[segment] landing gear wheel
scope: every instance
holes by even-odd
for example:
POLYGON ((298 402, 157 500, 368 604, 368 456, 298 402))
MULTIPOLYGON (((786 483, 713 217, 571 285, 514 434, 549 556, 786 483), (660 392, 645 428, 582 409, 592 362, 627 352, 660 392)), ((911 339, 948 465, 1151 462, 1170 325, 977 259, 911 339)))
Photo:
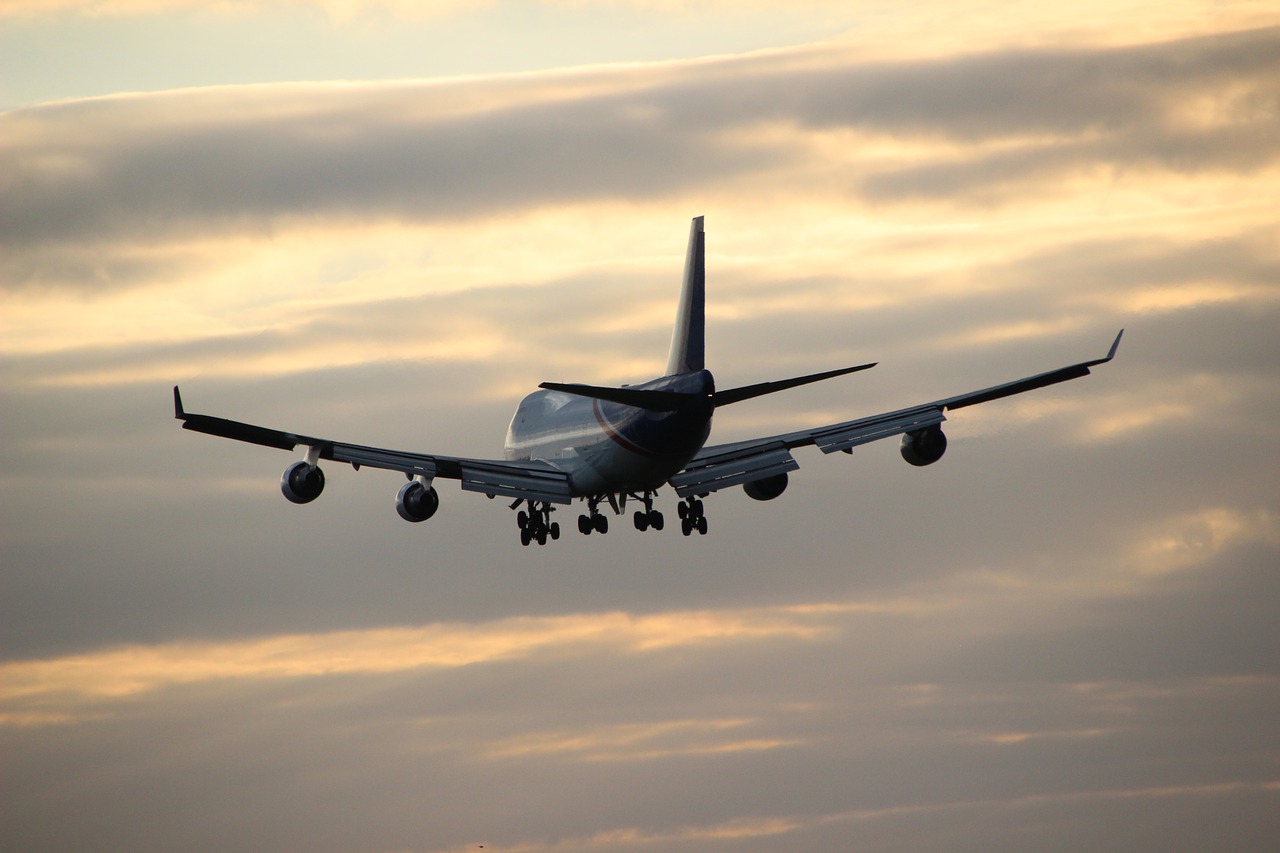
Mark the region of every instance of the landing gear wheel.
POLYGON ((560 536, 560 526, 558 522, 552 522, 549 528, 549 532, 551 540, 558 540, 560 536))
POLYGON ((695 530, 701 535, 705 535, 707 531, 707 521, 705 516, 703 503, 699 498, 691 496, 678 505, 678 512, 681 518, 681 528, 683 535, 688 536, 695 530))
POLYGON ((521 529, 520 534, 521 546, 528 546, 532 540, 532 535, 530 530, 526 527, 521 529))
POLYGON ((609 525, 607 516, 597 514, 592 520, 592 524, 595 531, 601 534, 607 534, 609 525))
POLYGON ((655 510, 649 514, 649 523, 652 528, 657 531, 660 531, 664 529, 664 517, 661 512, 655 510))
POLYGON ((650 525, 650 518, 644 511, 635 511, 633 518, 635 528, 640 531, 646 531, 650 525))
POLYGON ((593 525, 591 517, 587 515, 580 515, 578 519, 578 530, 584 535, 590 535, 593 531, 593 525))

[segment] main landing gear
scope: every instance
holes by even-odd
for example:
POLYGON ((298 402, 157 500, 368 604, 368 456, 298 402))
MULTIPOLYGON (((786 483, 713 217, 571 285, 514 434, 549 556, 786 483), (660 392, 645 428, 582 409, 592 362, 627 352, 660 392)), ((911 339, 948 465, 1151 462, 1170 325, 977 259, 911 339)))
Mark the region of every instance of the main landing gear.
POLYGON ((664 518, 661 512, 653 508, 654 491, 646 491, 640 496, 635 496, 644 503, 644 509, 636 511, 633 516, 633 522, 636 529, 643 532, 650 528, 660 532, 664 527, 664 518))
POLYGON ((708 529, 707 520, 704 513, 704 507, 701 499, 691 495, 678 505, 678 513, 681 519, 681 528, 683 536, 690 536, 695 529, 701 535, 705 535, 708 529))
POLYGON ((588 506, 589 514, 580 515, 578 519, 578 529, 584 535, 588 535, 594 532, 606 535, 609 527, 608 518, 599 512, 598 504, 605 496, 598 495, 588 498, 588 506))
MULTIPOLYGON (((649 530, 662 531, 665 526, 664 514, 654 507, 656 489, 638 493, 603 494, 586 497, 587 512, 578 516, 578 529, 583 535, 606 534, 609 529, 609 518, 601 509, 601 503, 606 502, 614 515, 624 515, 628 497, 644 505, 631 515, 635 529, 643 532, 649 530)), ((549 502, 521 499, 511 504, 512 509, 520 508, 517 516, 522 546, 535 542, 540 545, 560 537, 560 525, 549 518, 555 508, 549 502)), ((690 536, 696 530, 701 536, 707 533, 707 522, 702 501, 698 496, 690 496, 679 503, 678 508, 683 536, 690 536)))
POLYGON ((545 545, 548 539, 557 540, 560 535, 560 523, 550 521, 550 514, 555 509, 549 502, 527 501, 517 501, 512 507, 513 509, 523 503, 528 503, 528 511, 521 509, 517 516, 522 546, 526 546, 535 541, 540 545, 545 545))
POLYGON ((665 521, 662 513, 652 507, 656 492, 651 490, 641 494, 601 495, 588 498, 588 514, 579 515, 578 524, 580 532, 585 535, 593 533, 607 534, 609 526, 608 518, 599 511, 599 503, 607 498, 610 506, 615 514, 622 515, 625 507, 627 497, 632 497, 642 502, 645 509, 637 510, 633 515, 633 522, 636 529, 643 532, 651 528, 658 531, 664 528, 665 521))
POLYGON ((602 501, 607 499, 610 507, 617 516, 623 514, 627 498, 631 497, 643 503, 644 508, 633 513, 633 522, 636 529, 642 531, 651 529, 658 531, 664 529, 665 521, 662 513, 652 507, 656 491, 650 490, 640 494, 626 493, 619 495, 598 495, 587 498, 588 513, 579 516, 578 525, 580 532, 585 535, 593 533, 607 534, 609 527, 608 517, 600 512, 599 506, 602 501))

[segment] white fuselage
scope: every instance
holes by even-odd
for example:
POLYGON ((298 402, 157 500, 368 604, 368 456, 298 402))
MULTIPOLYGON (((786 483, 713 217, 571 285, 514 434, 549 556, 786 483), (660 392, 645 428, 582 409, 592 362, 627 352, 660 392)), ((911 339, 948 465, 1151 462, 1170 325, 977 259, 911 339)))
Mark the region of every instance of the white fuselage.
POLYGON ((573 494, 580 497, 654 490, 686 465, 708 439, 713 405, 709 395, 714 386, 710 372, 704 371, 665 377, 634 387, 638 389, 698 392, 688 404, 672 411, 655 411, 555 390, 539 390, 522 399, 511 421, 504 446, 505 458, 515 461, 545 461, 568 473, 573 494))

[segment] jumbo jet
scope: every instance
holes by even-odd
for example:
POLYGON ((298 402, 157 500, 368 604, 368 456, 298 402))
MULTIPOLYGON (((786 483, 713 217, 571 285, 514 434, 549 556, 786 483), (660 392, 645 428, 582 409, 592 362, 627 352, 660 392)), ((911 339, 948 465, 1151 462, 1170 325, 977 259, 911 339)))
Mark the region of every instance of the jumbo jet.
POLYGON ((791 454, 795 448, 813 445, 826 454, 901 435, 900 454, 913 467, 935 464, 945 453, 944 413, 1088 375, 1091 367, 1113 360, 1124 331, 1119 331, 1106 356, 987 388, 868 417, 745 441, 707 446, 713 415, 719 407, 876 366, 872 363, 719 391, 704 361, 705 242, 703 217, 696 217, 690 229, 682 286, 665 374, 639 385, 614 387, 546 382, 520 402, 507 431, 503 459, 476 459, 370 447, 288 432, 185 411, 178 387, 174 387, 175 416, 189 430, 304 454, 284 470, 280 487, 287 500, 302 505, 319 497, 326 483, 320 460, 402 472, 408 480, 395 495, 395 509, 406 522, 425 522, 439 507, 437 479, 459 480, 463 490, 514 499, 522 546, 560 538, 560 524, 551 518, 558 505, 585 504, 577 522, 581 534, 607 534, 610 520, 601 507, 623 516, 628 498, 639 504, 632 518, 639 531, 664 529, 664 515, 653 506, 658 491, 668 485, 680 499, 677 508, 683 536, 708 533, 703 497, 739 484, 753 500, 772 501, 786 490, 789 474, 800 467, 791 454))

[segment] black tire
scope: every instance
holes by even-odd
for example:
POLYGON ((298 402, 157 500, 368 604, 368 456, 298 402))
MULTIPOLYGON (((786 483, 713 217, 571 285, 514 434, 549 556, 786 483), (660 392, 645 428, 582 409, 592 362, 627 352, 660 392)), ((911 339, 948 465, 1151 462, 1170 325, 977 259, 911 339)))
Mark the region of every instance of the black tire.
POLYGON ((659 511, 654 510, 650 515, 649 520, 650 526, 656 531, 660 531, 664 529, 664 524, 665 522, 663 514, 659 511))

